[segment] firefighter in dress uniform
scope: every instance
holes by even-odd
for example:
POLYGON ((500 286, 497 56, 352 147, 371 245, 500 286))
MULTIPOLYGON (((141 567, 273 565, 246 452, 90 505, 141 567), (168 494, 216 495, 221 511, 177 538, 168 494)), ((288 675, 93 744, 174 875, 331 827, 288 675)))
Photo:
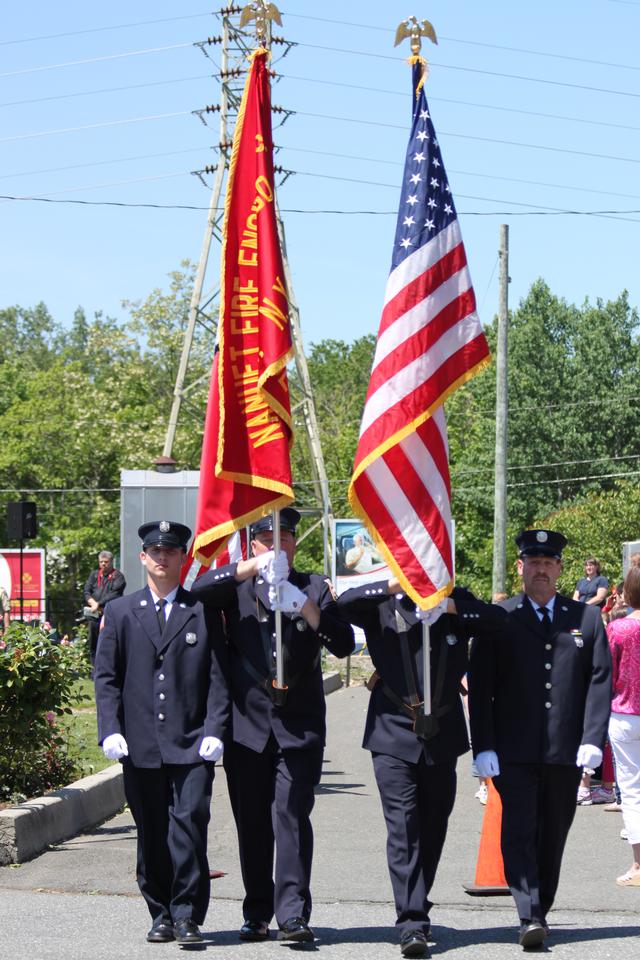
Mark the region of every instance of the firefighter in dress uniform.
MULTIPOLYGON (((338 599, 339 612, 350 622, 364 629, 375 672, 368 685, 371 691, 362 747, 370 750, 387 828, 387 857, 397 916, 396 925, 403 957, 428 956, 431 902, 429 896, 437 870, 456 793, 456 759, 470 749, 461 696, 461 682, 467 670, 468 639, 458 617, 445 612, 456 607, 447 599, 432 611, 422 612, 402 590, 396 578, 346 590, 338 599), (423 618, 430 624, 430 654, 432 719, 425 725, 422 708, 423 694, 423 618)), ((476 601, 468 591, 455 588, 451 597, 460 611, 476 601)))
POLYGON ((539 947, 549 934, 547 919, 558 885, 563 851, 576 808, 576 793, 583 767, 593 770, 601 763, 611 703, 611 667, 609 649, 599 609, 576 601, 555 592, 562 569, 561 555, 567 541, 561 533, 541 529, 524 531, 515 539, 519 549, 518 572, 523 582, 523 592, 497 606, 483 605, 467 616, 476 635, 471 647, 469 675, 469 701, 471 736, 478 774, 492 778, 502 800, 502 851, 506 876, 520 917, 519 942, 524 949, 539 947))
POLYGON ((153 921, 146 940, 155 944, 175 940, 182 944, 196 944, 204 940, 197 925, 204 921, 210 895, 207 837, 215 759, 220 757, 230 710, 226 678, 226 646, 219 612, 207 609, 179 584, 181 567, 191 531, 185 525, 165 520, 143 524, 137 531, 142 541, 141 561, 147 572, 147 587, 108 603, 98 643, 94 675, 99 739, 107 758, 122 761, 125 794, 137 826, 137 881, 153 921))
POLYGON ((273 516, 264 517, 251 526, 251 558, 207 572, 196 580, 191 590, 207 607, 223 610, 227 629, 232 711, 232 734, 225 752, 225 767, 238 836, 241 867, 245 892, 240 940, 261 941, 269 937, 269 924, 275 913, 281 940, 311 942, 315 936, 309 925, 312 902, 310 889, 313 843, 310 815, 314 804, 314 789, 320 778, 325 738, 325 702, 320 658, 323 645, 338 658, 350 654, 354 647, 353 629, 338 616, 331 582, 321 575, 302 573, 293 568, 299 512, 288 507, 279 511, 281 547, 280 556, 273 555, 273 516), (279 609, 283 612, 282 629, 285 691, 274 687, 276 583, 280 594, 279 609))

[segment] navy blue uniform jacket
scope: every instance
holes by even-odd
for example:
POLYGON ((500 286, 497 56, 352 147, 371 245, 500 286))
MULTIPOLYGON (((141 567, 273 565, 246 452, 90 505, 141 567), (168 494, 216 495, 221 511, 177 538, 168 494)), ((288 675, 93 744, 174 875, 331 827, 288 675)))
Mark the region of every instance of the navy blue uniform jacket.
POLYGON ((106 607, 104 625, 100 633, 94 671, 99 742, 110 734, 119 733, 127 740, 130 761, 137 767, 156 768, 163 764, 189 764, 202 762, 197 750, 204 735, 224 739, 229 713, 229 700, 226 677, 226 649, 221 619, 217 611, 205 611, 202 604, 188 592, 179 588, 165 628, 161 634, 151 593, 145 589, 112 601, 106 607))
POLYGON ((336 657, 344 657, 354 650, 353 629, 339 617, 329 581, 320 575, 302 573, 292 569, 288 579, 317 604, 321 612, 318 630, 314 631, 302 618, 293 620, 288 616, 282 615, 282 640, 286 683, 296 677, 296 683, 289 689, 284 706, 274 706, 268 694, 246 668, 243 657, 261 674, 265 675, 275 667, 275 660, 266 663, 263 635, 259 617, 268 615, 268 637, 275 650, 275 616, 269 609, 268 584, 260 577, 237 582, 235 578, 237 563, 206 572, 195 581, 191 592, 208 606, 223 610, 229 638, 228 652, 229 656, 233 740, 258 752, 264 751, 271 732, 281 749, 304 748, 324 744, 326 709, 319 653, 323 645, 336 657))
POLYGON ((547 636, 528 598, 523 593, 498 605, 477 603, 474 613, 468 614, 476 639, 472 642, 469 673, 469 701, 471 733, 474 755, 486 750, 494 750, 500 760, 511 763, 539 763, 575 765, 578 747, 582 742, 604 748, 611 702, 611 666, 609 648, 599 608, 585 605, 556 593, 551 633, 547 636))
MULTIPOLYGON (((460 683, 466 672, 468 643, 466 631, 457 617, 448 614, 441 616, 430 629, 431 688, 434 693, 441 658, 446 645, 446 664, 440 706, 449 708, 439 719, 439 732, 427 741, 419 740, 412 728, 412 720, 385 693, 381 682, 377 683, 371 694, 362 745, 373 752, 382 753, 411 762, 417 762, 422 752, 428 764, 450 761, 469 750, 469 741, 460 692, 460 683)), ((346 619, 364 629, 369 652, 376 670, 386 685, 405 702, 409 702, 409 692, 399 645, 396 610, 400 610, 402 615, 411 626, 407 634, 418 695, 423 698, 423 672, 422 627, 415 614, 415 604, 402 595, 389 596, 386 581, 346 590, 338 599, 338 610, 346 619)), ((464 590, 456 589, 453 595, 459 610, 467 597, 474 598, 464 590)))

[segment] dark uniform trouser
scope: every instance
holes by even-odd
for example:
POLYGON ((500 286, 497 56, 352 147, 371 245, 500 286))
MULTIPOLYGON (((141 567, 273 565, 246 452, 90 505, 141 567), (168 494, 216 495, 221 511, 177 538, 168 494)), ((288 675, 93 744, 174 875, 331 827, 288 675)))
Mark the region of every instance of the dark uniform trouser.
POLYGON ((372 753, 373 764, 387 828, 387 858, 397 915, 396 927, 401 937, 409 930, 420 930, 428 935, 430 927, 429 913, 432 906, 428 896, 434 881, 446 835, 448 819, 454 804, 456 789, 456 761, 427 766, 423 756, 417 764, 409 762, 384 754, 372 753))
POLYGON ((88 635, 89 649, 91 664, 95 664, 96 653, 100 630, 100 619, 88 618, 86 622, 88 626, 88 635))
POLYGON ((137 881, 154 923, 159 921, 170 922, 191 917, 198 925, 204 921, 210 898, 210 881, 207 854, 207 827, 209 823, 214 764, 205 762, 192 765, 164 765, 159 768, 139 768, 126 761, 123 768, 125 794, 137 826, 137 881))
POLYGON ((243 915, 246 920, 270 921, 274 914, 279 925, 294 917, 310 918, 312 903, 310 884, 313 850, 313 835, 310 818, 315 799, 314 789, 320 779, 323 751, 322 747, 299 749, 281 749, 272 736, 261 754, 235 742, 225 749, 224 760, 231 802, 237 829, 242 876, 246 894, 243 905, 243 915), (274 844, 275 848, 275 883, 274 878, 274 844))
POLYGON ((576 809, 576 795, 581 773, 579 767, 559 764, 515 764, 501 763, 501 774, 493 780, 502 800, 502 820, 501 843, 506 878, 514 898, 520 919, 544 922, 553 903, 558 886, 563 852, 576 809))

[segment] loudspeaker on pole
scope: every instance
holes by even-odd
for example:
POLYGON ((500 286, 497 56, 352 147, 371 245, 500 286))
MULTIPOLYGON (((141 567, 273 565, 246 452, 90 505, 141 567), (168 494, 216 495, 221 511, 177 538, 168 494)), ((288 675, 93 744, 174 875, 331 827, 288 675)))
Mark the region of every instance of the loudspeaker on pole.
POLYGON ((37 537, 37 510, 35 502, 27 501, 19 501, 7 503, 7 538, 10 540, 16 540, 21 541, 37 537))

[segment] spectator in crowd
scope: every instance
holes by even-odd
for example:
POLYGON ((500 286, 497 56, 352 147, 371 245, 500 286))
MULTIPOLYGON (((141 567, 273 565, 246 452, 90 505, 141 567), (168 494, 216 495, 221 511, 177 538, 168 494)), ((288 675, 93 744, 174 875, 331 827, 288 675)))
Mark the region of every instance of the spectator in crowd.
POLYGON ((594 605, 601 608, 604 606, 609 587, 608 579, 601 575, 600 566, 598 560, 594 557, 588 557, 585 562, 585 576, 578 581, 573 595, 573 599, 590 605, 594 605))
POLYGON ((606 623, 615 618, 621 615, 626 615, 628 611, 623 595, 623 582, 613 585, 611 593, 607 598, 602 610, 603 617, 606 623))
POLYGON ((617 780, 621 796, 621 804, 627 838, 632 849, 633 861, 631 867, 615 881, 620 886, 640 886, 640 567, 631 565, 624 582, 624 596, 632 611, 627 617, 617 619, 607 625, 607 632, 612 658, 613 690, 609 728, 609 738, 615 755, 617 780))
POLYGON ((113 553, 103 549, 98 556, 98 570, 92 572, 86 582, 83 593, 85 606, 84 613, 88 623, 89 647, 91 663, 95 663, 96 650, 100 628, 100 621, 106 604, 116 598, 122 596, 126 587, 125 576, 113 566, 113 553))
POLYGON ((0 635, 7 632, 10 622, 10 599, 5 589, 0 584, 0 635))

